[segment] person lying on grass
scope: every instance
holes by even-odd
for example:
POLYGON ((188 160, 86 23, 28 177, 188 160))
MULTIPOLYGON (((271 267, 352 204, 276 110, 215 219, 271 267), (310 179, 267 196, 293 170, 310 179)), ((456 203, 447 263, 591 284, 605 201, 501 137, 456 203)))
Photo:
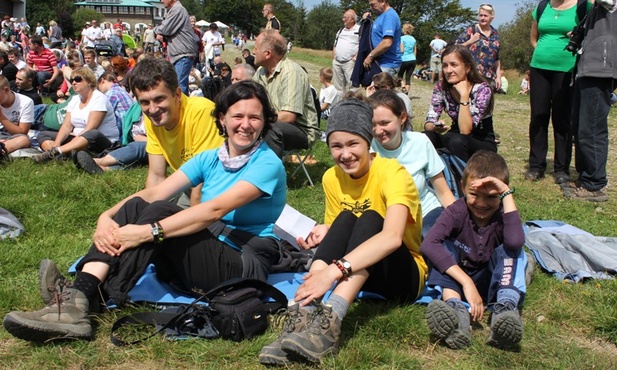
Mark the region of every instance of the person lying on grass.
POLYGON ((370 149, 373 109, 365 102, 350 98, 334 105, 329 118, 326 139, 335 165, 323 175, 323 186, 326 198, 324 224, 315 226, 307 239, 297 241, 305 248, 319 246, 309 271, 294 296, 282 334, 272 343, 263 347, 259 355, 260 363, 272 365, 286 365, 297 359, 312 363, 319 362, 324 356, 337 353, 342 323, 349 306, 361 289, 379 294, 385 298, 411 302, 415 301, 424 285, 427 267, 419 252, 422 222, 419 196, 410 174, 396 160, 370 155, 370 149), (320 301, 333 284, 337 284, 327 302, 320 301))
POLYGON ((162 182, 126 198, 100 216, 93 237, 93 243, 85 257, 78 263, 76 280, 70 288, 65 285, 65 280, 51 261, 45 260, 41 265, 39 280, 42 295, 47 307, 35 312, 11 312, 4 317, 4 328, 17 338, 37 342, 59 339, 89 339, 93 338, 90 314, 97 311, 101 294, 120 306, 127 301, 129 291, 136 283, 150 263, 154 263, 158 278, 175 284, 185 290, 201 289, 206 292, 230 278, 243 277, 266 280, 271 266, 279 260, 279 242, 272 229, 286 202, 286 175, 282 162, 262 139, 276 119, 276 113, 271 107, 265 89, 256 83, 244 81, 230 87, 217 96, 215 114, 217 128, 226 141, 220 148, 198 153, 162 182), (183 210, 167 200, 175 193, 203 182, 201 204, 183 210), (232 230, 215 234, 207 228, 219 220, 232 230))
POLYGON ((463 174, 462 183, 465 195, 444 210, 423 241, 421 251, 434 266, 429 276, 428 285, 442 291, 442 299, 431 300, 426 311, 427 324, 434 338, 440 340, 452 349, 461 349, 471 345, 470 314, 474 322, 482 319, 486 303, 492 312, 490 323, 490 332, 487 343, 498 348, 518 350, 523 334, 523 325, 519 310, 522 306, 526 294, 525 273, 527 258, 522 248, 525 241, 521 220, 513 197, 514 189, 509 187, 509 172, 504 159, 498 154, 487 151, 478 151, 469 160, 463 174), (464 303, 470 306, 470 312, 464 303))

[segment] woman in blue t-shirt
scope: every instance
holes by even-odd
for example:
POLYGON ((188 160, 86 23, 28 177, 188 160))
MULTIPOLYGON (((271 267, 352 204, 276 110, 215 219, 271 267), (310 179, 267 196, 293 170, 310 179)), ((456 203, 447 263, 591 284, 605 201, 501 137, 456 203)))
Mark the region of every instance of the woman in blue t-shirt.
POLYGON ((422 133, 405 130, 409 119, 407 115, 403 101, 391 90, 381 89, 369 97, 369 103, 373 109, 372 131, 373 135, 371 149, 384 158, 393 158, 406 168, 413 178, 421 201, 422 217, 422 236, 426 235, 444 209, 453 203, 456 199, 447 185, 443 172, 445 167, 438 154, 427 136, 422 133))
POLYGON ((402 55, 402 63, 397 76, 402 79, 405 75, 405 85, 402 89, 402 92, 407 94, 410 89, 410 83, 416 64, 416 56, 417 50, 416 39, 411 34, 414 29, 413 25, 409 23, 403 24, 402 31, 403 35, 401 39, 400 47, 402 55))
POLYGON ((120 306, 129 298, 128 293, 151 262, 155 265, 158 277, 186 290, 208 290, 231 278, 244 277, 265 280, 270 269, 279 259, 278 238, 274 235, 273 227, 286 202, 286 174, 281 161, 265 143, 263 137, 277 118, 263 87, 251 81, 244 81, 226 88, 217 98, 214 114, 219 133, 227 139, 220 148, 197 154, 162 182, 127 197, 99 217, 91 248, 77 266, 77 277, 72 287, 68 288, 53 262, 46 260, 41 264, 40 275, 41 294, 48 307, 36 312, 11 312, 4 318, 4 326, 12 335, 25 340, 43 342, 54 338, 92 339, 90 312, 96 312, 102 294, 120 306), (168 200, 171 196, 203 183, 201 203, 184 210, 168 200))

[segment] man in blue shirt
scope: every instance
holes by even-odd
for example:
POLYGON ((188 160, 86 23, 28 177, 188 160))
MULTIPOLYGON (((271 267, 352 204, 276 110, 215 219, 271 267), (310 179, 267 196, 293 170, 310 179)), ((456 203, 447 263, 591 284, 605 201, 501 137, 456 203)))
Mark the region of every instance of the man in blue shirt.
POLYGON ((364 66, 368 68, 375 59, 378 62, 382 71, 390 74, 396 79, 402 61, 400 49, 401 29, 401 23, 398 15, 394 9, 389 5, 388 0, 369 0, 369 4, 371 9, 377 16, 373 24, 371 32, 371 41, 373 49, 364 60, 364 66))

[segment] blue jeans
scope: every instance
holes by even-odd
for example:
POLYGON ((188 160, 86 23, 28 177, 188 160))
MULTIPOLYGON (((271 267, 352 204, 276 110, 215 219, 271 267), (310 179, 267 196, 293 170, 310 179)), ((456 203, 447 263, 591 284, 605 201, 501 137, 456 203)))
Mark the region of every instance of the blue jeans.
POLYGON ((597 191, 607 186, 606 168, 608 153, 608 115, 611 107, 610 100, 611 94, 615 87, 614 80, 608 78, 578 77, 575 82, 572 117, 572 131, 574 135, 575 151, 575 166, 579 176, 579 181, 584 188, 590 191, 597 191))
MULTIPOLYGON (((496 302, 499 290, 513 290, 519 293, 520 299, 517 306, 521 309, 526 292, 525 272, 527 265, 527 256, 523 249, 515 250, 510 250, 506 249, 501 245, 494 250, 486 267, 475 270, 466 269, 462 264, 460 260, 460 249, 453 244, 450 240, 443 243, 458 264, 473 281, 479 293, 487 305, 496 302)), ((448 275, 440 272, 436 269, 432 269, 429 275, 428 286, 446 288, 456 291, 465 300, 464 293, 462 287, 458 282, 448 275)))
POLYGON ((147 164, 148 158, 146 151, 146 141, 133 141, 124 146, 110 152, 109 155, 115 159, 118 163, 118 164, 124 168, 129 168, 139 164, 147 164))
POLYGON ((178 78, 178 82, 181 89, 184 94, 188 96, 189 95, 188 86, 188 79, 193 63, 193 59, 188 57, 184 57, 174 62, 174 68, 176 72, 178 78))
POLYGON ((400 68, 400 64, 398 67, 388 67, 380 66, 380 70, 381 68, 382 72, 385 72, 391 75, 395 81, 398 77, 398 73, 400 68))

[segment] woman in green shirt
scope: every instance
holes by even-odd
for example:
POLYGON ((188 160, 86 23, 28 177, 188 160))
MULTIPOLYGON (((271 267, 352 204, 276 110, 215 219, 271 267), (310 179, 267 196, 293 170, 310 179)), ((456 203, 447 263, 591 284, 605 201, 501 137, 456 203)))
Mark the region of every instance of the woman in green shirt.
POLYGON ((543 178, 547 166, 546 159, 548 148, 548 128, 551 117, 554 131, 554 171, 555 183, 560 184, 569 181, 569 169, 572 153, 572 135, 570 131, 571 91, 570 85, 572 74, 576 59, 570 51, 564 50, 570 39, 570 33, 580 20, 577 14, 577 0, 550 0, 538 18, 538 7, 532 13, 534 20, 532 24, 530 40, 534 51, 530 65, 530 97, 531 115, 529 132, 530 142, 529 169, 525 177, 529 180, 535 181, 543 178))

